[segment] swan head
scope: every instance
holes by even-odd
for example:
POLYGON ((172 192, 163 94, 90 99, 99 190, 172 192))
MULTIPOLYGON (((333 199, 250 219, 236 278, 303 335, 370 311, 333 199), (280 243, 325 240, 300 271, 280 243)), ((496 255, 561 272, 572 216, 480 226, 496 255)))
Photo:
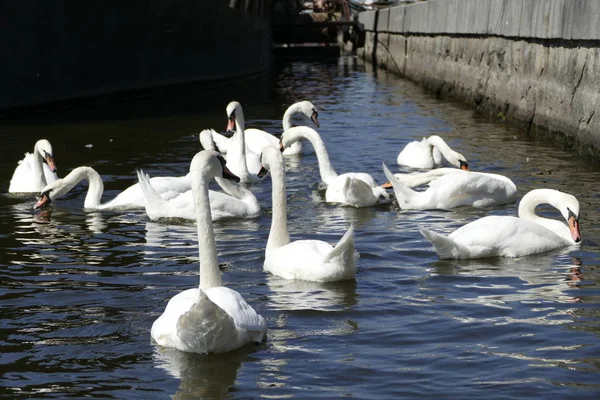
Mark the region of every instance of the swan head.
POLYGON ((318 119, 318 111, 317 109, 311 102, 307 101, 303 101, 299 103, 298 104, 300 109, 302 113, 306 115, 314 124, 318 129, 320 126, 318 119))
POLYGON ((236 125, 236 120, 241 126, 244 121, 243 116, 243 112, 242 107, 240 103, 236 101, 232 101, 227 105, 226 110, 228 121, 226 129, 229 133, 235 131, 236 125))
POLYGON ((44 161, 48 166, 52 172, 56 172, 57 168, 53 157, 53 150, 51 145, 49 141, 45 139, 41 139, 36 142, 35 148, 42 157, 44 161))
POLYGON ((64 179, 59 179, 45 186, 41 191, 40 197, 34 206, 34 209, 38 209, 49 205, 52 200, 62 197, 72 189, 74 185, 69 185, 65 183, 64 179))
POLYGON ((203 149, 208 150, 217 151, 217 148, 213 140, 212 135, 212 130, 209 129, 205 129, 199 133, 199 140, 203 149))
POLYGON ((569 194, 565 193, 560 193, 563 197, 562 201, 563 205, 560 209, 561 213, 567 222, 570 231, 571 237, 575 243, 579 243, 581 240, 581 236, 579 224, 579 214, 580 208, 578 200, 573 196, 569 194))
POLYGON ((266 146, 263 150, 261 157, 261 169, 259 172, 259 177, 265 176, 267 172, 273 169, 278 168, 283 165, 283 158, 282 151, 274 146, 266 146), (262 176, 260 175, 262 172, 262 176))
POLYGON ((240 178, 231 172, 226 166, 226 162, 223 156, 216 151, 204 150, 195 155, 190 165, 190 171, 192 180, 198 180, 200 175, 210 178, 221 177, 235 182, 239 182, 240 178))

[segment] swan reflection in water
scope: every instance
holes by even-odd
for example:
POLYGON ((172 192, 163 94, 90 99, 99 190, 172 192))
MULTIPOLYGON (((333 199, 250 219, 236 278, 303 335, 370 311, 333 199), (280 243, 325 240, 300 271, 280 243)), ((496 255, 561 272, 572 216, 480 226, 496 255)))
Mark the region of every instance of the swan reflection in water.
MULTIPOLYGON (((434 274, 443 275, 460 275, 489 278, 514 277, 518 278, 521 282, 513 291, 488 295, 481 295, 474 298, 463 299, 467 302, 474 302, 492 306, 502 307, 511 302, 553 302, 568 303, 579 302, 582 298, 572 295, 573 290, 579 289, 579 285, 583 278, 581 271, 581 259, 568 256, 568 250, 564 249, 542 255, 534 255, 517 259, 503 258, 494 258, 474 260, 466 260, 438 261, 432 264, 434 268, 434 274), (562 265, 556 265, 556 256, 560 259, 567 258, 562 265)), ((490 281, 488 288, 492 289, 497 286, 496 281, 490 281)))
POLYGON ((172 395, 172 399, 224 398, 228 396, 237 379, 238 371, 243 363, 254 361, 251 354, 263 348, 264 345, 257 346, 249 345, 235 351, 222 354, 198 354, 182 352, 173 348, 154 346, 153 358, 156 367, 164 370, 174 377, 180 380, 178 391, 172 395))
POLYGON ((349 280, 337 282, 321 283, 298 280, 292 280, 284 279, 274 275, 269 274, 267 277, 267 284, 270 291, 268 304, 271 308, 279 310, 294 311, 312 310, 313 311, 335 311, 351 307, 357 304, 358 301, 356 291, 356 280, 349 280))

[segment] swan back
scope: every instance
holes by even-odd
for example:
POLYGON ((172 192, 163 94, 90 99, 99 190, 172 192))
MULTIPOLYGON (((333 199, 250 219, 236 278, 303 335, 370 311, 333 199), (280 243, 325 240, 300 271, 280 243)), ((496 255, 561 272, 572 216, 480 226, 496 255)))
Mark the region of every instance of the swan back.
POLYGON ((580 206, 578 200, 572 195, 553 189, 534 189, 524 196, 519 204, 518 214, 520 218, 533 221, 553 231, 567 240, 577 243, 581 241, 581 236, 579 226, 579 218, 580 206), (568 225, 563 224, 562 222, 538 216, 535 212, 535 207, 541 204, 549 204, 559 210, 568 225))

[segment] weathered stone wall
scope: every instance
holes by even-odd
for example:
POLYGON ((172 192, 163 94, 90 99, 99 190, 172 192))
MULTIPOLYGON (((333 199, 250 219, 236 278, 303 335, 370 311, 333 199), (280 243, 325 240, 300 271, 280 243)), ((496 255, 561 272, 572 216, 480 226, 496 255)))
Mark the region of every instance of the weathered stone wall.
POLYGON ((593 0, 431 0, 427 2, 364 13, 359 18, 366 30, 366 43, 360 53, 366 60, 418 82, 442 95, 449 95, 470 103, 479 109, 524 123, 530 130, 554 133, 568 146, 575 144, 578 150, 599 156, 600 150, 600 2, 593 0))

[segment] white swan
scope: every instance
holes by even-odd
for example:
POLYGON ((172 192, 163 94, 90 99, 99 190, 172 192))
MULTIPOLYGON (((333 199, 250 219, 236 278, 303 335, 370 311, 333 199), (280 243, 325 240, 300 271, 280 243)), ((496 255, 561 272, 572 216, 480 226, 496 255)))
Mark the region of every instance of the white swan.
MULTIPOLYGON (((90 210, 122 209, 127 208, 145 208, 144 196, 138 182, 124 190, 113 199, 106 203, 100 203, 104 189, 102 178, 92 167, 82 166, 74 169, 68 175, 45 186, 41 191, 41 197, 33 208, 39 208, 50 203, 51 201, 64 196, 80 182, 87 179, 89 185, 87 194, 84 203, 84 208, 90 210)), ((190 179, 189 174, 181 177, 155 177, 150 180, 155 191, 163 198, 168 200, 175 197, 181 193, 190 190, 190 179)))
MULTIPOLYGON (((260 205, 255 195, 249 190, 231 180, 215 177, 216 181, 225 193, 209 190, 212 221, 228 218, 254 218, 260 214, 260 205)), ((138 170, 138 179, 144 196, 146 212, 150 219, 154 220, 162 218, 181 218, 191 220, 196 220, 195 207, 191 190, 167 200, 163 199, 154 189, 149 181, 148 175, 138 170)), ((212 136, 212 130, 205 129, 199 135, 200 143, 205 150, 216 151, 212 136)))
POLYGON ((347 173, 340 175, 336 173, 331 164, 325 145, 320 136, 314 129, 306 126, 298 126, 289 129, 282 134, 281 143, 284 149, 301 139, 306 139, 313 145, 318 160, 321 179, 327 186, 325 196, 326 202, 338 203, 349 206, 360 207, 365 207, 375 205, 383 198, 390 198, 383 187, 378 186, 371 175, 364 173, 347 173))
MULTIPOLYGON (((245 129, 245 141, 247 149, 257 154, 261 153, 264 147, 268 145, 278 146, 280 140, 274 135, 262 130, 251 128, 245 129)), ((319 127, 318 112, 315 106, 310 101, 301 101, 293 104, 287 108, 282 119, 283 131, 285 131, 292 127, 291 119, 294 114, 299 113, 303 114, 315 124, 317 128, 319 127)), ((213 130, 212 133, 213 139, 217 144, 218 150, 223 153, 226 153, 231 143, 231 139, 213 130)), ((283 152, 284 156, 300 154, 302 151, 302 146, 301 142, 297 142, 283 152)))
POLYGON ((468 164, 465 157, 450 148, 442 138, 436 135, 433 135, 427 138, 423 138, 422 141, 414 141, 407 144, 397 157, 397 163, 400 165, 414 168, 431 169, 441 167, 444 158, 449 163, 454 166, 461 169, 468 169, 468 164))
MULTIPOLYGON (((233 182, 227 179, 216 177, 215 180, 226 193, 210 190, 209 194, 212 220, 215 221, 227 218, 254 218, 260 214, 260 205, 256 197, 252 192, 241 185, 233 182)), ((162 218, 180 218, 190 220, 195 220, 196 216, 192 190, 183 193, 169 200, 163 199, 153 188, 149 176, 142 171, 137 171, 138 178, 145 200, 145 206, 146 212, 150 219, 154 220, 162 218)))
POLYGON ((54 161, 52 146, 49 141, 45 139, 41 139, 36 142, 34 148, 33 153, 25 153, 25 157, 19 161, 11 179, 8 192, 13 193, 29 193, 34 192, 39 193, 44 186, 58 179, 56 172, 56 165, 54 161))
POLYGON ((192 189, 195 203, 200 266, 199 288, 188 289, 174 296, 168 303, 163 313, 153 324, 151 330, 151 337, 159 345, 193 353, 221 353, 233 350, 251 342, 262 342, 267 330, 265 319, 257 313, 243 298, 239 293, 224 286, 219 268, 211 215, 208 190, 210 178, 223 176, 225 161, 217 152, 203 151, 193 157, 190 167, 190 171, 193 184, 192 189))
POLYGON ((260 158, 260 154, 255 153, 247 149, 245 143, 245 124, 242 106, 238 102, 234 101, 229 103, 226 109, 228 120, 227 130, 231 130, 235 128, 236 132, 231 139, 232 141, 229 146, 227 154, 227 166, 229 170, 240 178, 240 182, 244 183, 255 182, 259 181, 258 173, 261 169, 260 158))
POLYGON ((582 240, 579 228, 579 203, 574 196, 552 189, 536 189, 527 193, 522 199, 519 205, 518 217, 506 216, 487 216, 465 225, 447 236, 419 227, 420 231, 432 244, 441 259, 464 259, 494 257, 516 257, 545 252, 559 248, 577 244, 582 240), (559 221, 542 217, 535 215, 535 207, 540 204, 550 204, 559 210, 567 222, 568 226, 559 221))
POLYGON ((287 224, 287 208, 286 195, 285 168, 282 155, 278 149, 269 145, 262 153, 262 163, 265 169, 271 171, 272 187, 272 222, 265 252, 264 270, 286 279, 295 279, 318 282, 328 282, 354 279, 356 274, 356 258, 354 242, 354 230, 352 225, 334 247, 324 241, 316 240, 300 240, 291 242, 287 224))
POLYGON ((399 205, 403 209, 448 209, 462 206, 487 207, 515 202, 517 193, 516 185, 507 177, 496 174, 465 171, 454 168, 439 168, 424 173, 410 174, 392 174, 384 162, 383 167, 385 175, 390 181, 399 205), (429 182, 429 188, 421 192, 410 189, 429 182))

